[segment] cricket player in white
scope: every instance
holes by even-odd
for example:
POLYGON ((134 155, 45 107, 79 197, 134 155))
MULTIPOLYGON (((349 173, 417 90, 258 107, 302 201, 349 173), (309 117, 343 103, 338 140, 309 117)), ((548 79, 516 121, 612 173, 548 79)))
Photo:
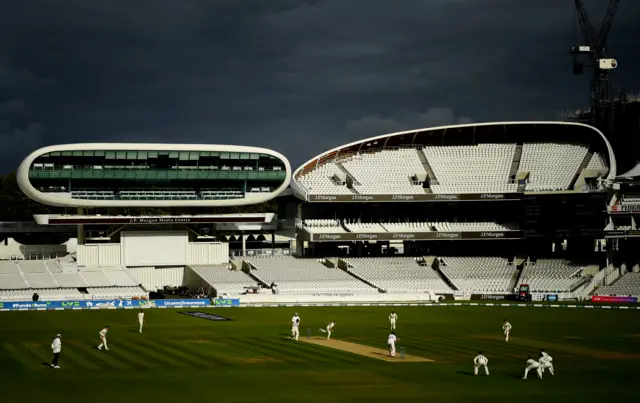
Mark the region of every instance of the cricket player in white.
POLYGON ((505 338, 505 342, 508 342, 510 333, 512 327, 510 323, 505 319, 502 327, 503 329, 505 338))
POLYGON ((485 372, 487 376, 489 375, 488 364, 488 359, 481 353, 483 352, 479 352, 477 356, 473 359, 474 365, 474 376, 478 376, 478 371, 481 366, 484 366, 485 372))
POLYGON ((60 352, 61 352, 61 335, 57 334, 55 339, 53 341, 51 346, 52 350, 54 356, 51 365, 52 368, 58 369, 60 368, 58 364, 60 352))
POLYGON ((390 330, 395 332, 396 328, 397 314, 396 314, 393 310, 389 316, 390 330))
POLYGON ((554 368, 552 363, 553 359, 550 355, 543 351, 541 351, 539 362, 541 368, 541 372, 544 373, 545 369, 549 369, 549 371, 553 376, 554 374, 554 368))
POLYGON ((334 327, 336 323, 337 322, 333 321, 327 326, 326 330, 327 332, 327 340, 329 340, 331 336, 333 327, 334 327))
POLYGON ((523 379, 526 380, 529 372, 530 370, 535 369, 539 378, 542 379, 542 373, 539 362, 533 360, 531 356, 529 356, 527 361, 524 375, 523 379))
POLYGON ((389 352, 391 357, 395 357, 396 351, 396 347, 395 345, 398 340, 399 342, 399 338, 396 337, 395 332, 392 331, 389 335, 388 338, 388 342, 389 352))
POLYGON ((99 346, 98 344, 98 350, 102 350, 103 346, 107 352, 109 349, 107 345, 107 339, 106 337, 109 330, 109 326, 107 324, 99 333, 100 338, 101 342, 99 346))
POLYGON ((296 339, 294 340, 298 341, 299 337, 299 332, 300 318, 296 312, 292 318, 291 339, 292 340, 296 339))
POLYGON ((139 329, 139 333, 143 333, 142 332, 144 321, 144 314, 143 310, 140 310, 140 311, 138 314, 139 329))

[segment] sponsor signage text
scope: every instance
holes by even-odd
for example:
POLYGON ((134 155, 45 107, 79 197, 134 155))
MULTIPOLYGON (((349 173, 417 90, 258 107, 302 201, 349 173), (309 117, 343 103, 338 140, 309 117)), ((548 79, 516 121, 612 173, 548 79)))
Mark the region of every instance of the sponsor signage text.
POLYGON ((342 194, 338 195, 308 195, 308 202, 401 202, 424 201, 474 201, 489 200, 493 201, 500 200, 519 200, 523 198, 523 193, 485 193, 463 194, 440 194, 424 193, 426 194, 374 195, 358 194, 346 195, 342 194))
POLYGON ((443 240, 466 239, 518 239, 523 238, 523 231, 495 231, 473 232, 434 232, 396 233, 332 233, 310 234, 307 235, 310 241, 315 242, 346 241, 367 241, 390 240, 443 240))
POLYGON ((592 302, 615 303, 637 303, 639 298, 635 297, 630 297, 610 296, 592 296, 592 302))

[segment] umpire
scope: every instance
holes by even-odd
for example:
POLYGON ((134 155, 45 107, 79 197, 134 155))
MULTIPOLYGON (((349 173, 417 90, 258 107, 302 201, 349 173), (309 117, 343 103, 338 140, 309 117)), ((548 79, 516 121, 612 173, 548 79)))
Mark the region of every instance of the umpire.
POLYGON ((58 364, 60 354, 61 350, 61 334, 57 334, 55 339, 53 341, 51 346, 53 354, 53 360, 50 367, 58 369, 60 368, 58 364))

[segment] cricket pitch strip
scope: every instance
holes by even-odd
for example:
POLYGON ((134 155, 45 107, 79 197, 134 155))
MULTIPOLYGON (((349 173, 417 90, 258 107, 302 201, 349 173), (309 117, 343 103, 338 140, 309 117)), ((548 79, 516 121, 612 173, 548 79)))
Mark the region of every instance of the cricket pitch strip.
POLYGON ((378 359, 383 361, 396 363, 401 362, 436 362, 433 360, 417 356, 405 355, 405 359, 401 358, 399 352, 396 353, 396 357, 390 357, 388 350, 377 348, 355 343, 339 340, 328 340, 322 337, 312 337, 310 338, 300 338, 299 340, 306 343, 327 347, 371 358, 378 359))

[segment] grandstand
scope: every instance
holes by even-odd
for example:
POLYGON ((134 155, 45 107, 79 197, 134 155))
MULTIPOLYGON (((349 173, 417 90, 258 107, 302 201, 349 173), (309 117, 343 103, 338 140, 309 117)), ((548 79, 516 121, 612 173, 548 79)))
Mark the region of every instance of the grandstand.
MULTIPOLYGON (((139 144, 82 144, 48 147, 35 151, 19 166, 18 183, 28 197, 48 205, 86 208, 119 207, 203 207, 251 204, 278 197, 278 213, 209 215, 174 213, 159 216, 99 215, 89 209, 77 215, 36 215, 38 225, 78 225, 77 252, 71 257, 66 247, 27 246, 0 249, 0 299, 25 300, 37 291, 43 299, 85 299, 144 298, 166 287, 210 290, 210 295, 248 298, 247 293, 278 300, 300 296, 315 298, 339 294, 355 298, 391 298, 395 301, 492 293, 506 298, 521 284, 528 284, 537 297, 580 298, 593 291, 600 293, 602 256, 594 253, 593 240, 603 238, 605 188, 601 185, 616 176, 616 163, 607 140, 596 129, 580 124, 553 122, 510 122, 443 127, 388 134, 356 142, 319 154, 292 174, 286 158, 269 150, 246 147, 139 144), (273 241, 263 249, 251 249, 269 238, 273 241), (275 237, 285 239, 286 246, 276 249, 275 237), (290 181, 291 191, 283 191, 290 181), (590 261, 588 266, 574 261, 590 261)), ((640 197, 620 196, 613 205, 636 205, 640 197)), ((635 229, 635 222, 612 222, 611 227, 635 229)))
POLYGON ((34 293, 38 293, 42 300, 74 300, 111 298, 147 298, 148 294, 139 284, 125 267, 79 267, 70 256, 60 259, 36 260, 18 260, 0 261, 0 300, 10 300, 23 301, 30 300, 34 293))
POLYGON ((640 275, 639 271, 634 273, 628 273, 624 275, 613 284, 611 285, 605 285, 599 288, 594 295, 605 296, 635 297, 640 297, 640 275))

